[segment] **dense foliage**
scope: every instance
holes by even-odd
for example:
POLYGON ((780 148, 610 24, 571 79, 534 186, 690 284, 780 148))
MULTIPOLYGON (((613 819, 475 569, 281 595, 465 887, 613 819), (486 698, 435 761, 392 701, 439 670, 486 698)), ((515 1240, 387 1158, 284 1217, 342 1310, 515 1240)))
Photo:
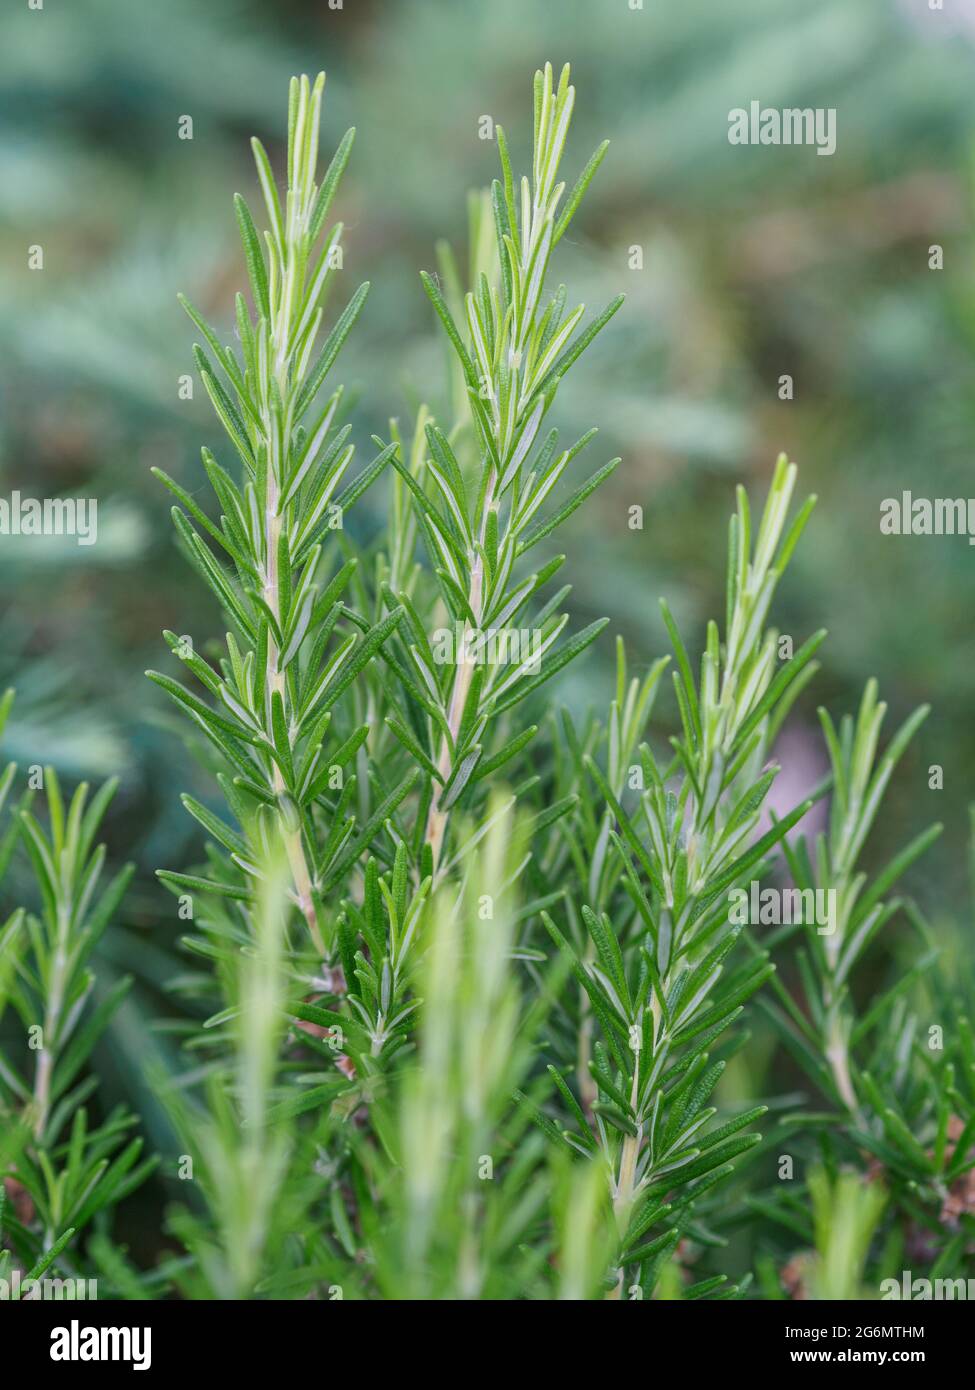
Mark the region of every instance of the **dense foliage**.
MULTIPOLYGON (((355 470, 348 397, 333 377, 369 288, 344 293, 343 227, 328 218, 354 143, 349 131, 320 175, 318 145, 324 77, 291 81, 284 196, 262 144, 254 142, 261 212, 235 199, 249 294, 237 294, 234 347, 185 299, 200 340, 193 356, 224 436, 202 454, 209 499, 155 468, 173 496, 177 542, 225 617, 221 644, 168 630, 169 663, 149 676, 176 705, 210 785, 182 802, 206 835, 205 863, 163 867, 192 965, 169 985, 183 1000, 181 1051, 153 1074, 175 1142, 163 1158, 182 1187, 165 1220, 170 1253, 141 1270, 113 1232, 112 1215, 150 1172, 126 1111, 93 1112, 93 1052, 129 987, 124 977, 101 988, 91 966, 98 939, 123 902, 127 870, 97 892, 105 853, 94 846, 113 786, 63 802, 55 772, 32 768, 0 849, 31 866, 37 889, 1 928, 0 1003, 17 1022, 0 1064, 3 1267, 91 1275, 120 1296, 386 1298, 876 1297, 885 1276, 962 1274, 975 1237, 975 1043, 965 1013, 965 978, 945 974, 935 933, 914 905, 890 894, 939 829, 922 831, 879 873, 859 867, 889 781, 926 712, 920 709, 881 747, 884 708, 871 681, 855 718, 820 715, 831 771, 789 807, 775 799, 777 740, 790 710, 816 677, 824 630, 794 646, 773 626, 772 604, 816 500, 792 507, 797 468, 780 456, 758 516, 740 487, 728 533, 725 609, 693 663, 667 603, 661 609, 672 652, 636 677, 619 641, 613 699, 602 715, 555 704, 546 683, 585 653, 610 619, 573 624, 555 534, 616 470, 619 458, 582 471, 595 429, 566 444, 552 421, 623 296, 592 315, 548 281, 560 244, 607 150, 602 143, 570 187, 560 176, 576 97, 567 72, 535 74, 531 173, 517 178, 503 128, 495 129, 501 176, 471 204, 471 258, 465 273, 447 247, 423 282, 448 352, 447 382, 355 470), (767 1018, 806 1082, 797 1094, 769 1095, 748 1085, 756 1019, 767 1018), (881 989, 861 986, 876 940, 906 920, 919 945, 881 989), (831 903, 829 919, 736 918, 733 906, 769 891, 831 903), (386 492, 386 528, 366 541, 351 523, 358 501, 386 492), (679 722, 669 738, 649 721, 669 664, 679 722), (809 815, 829 804, 824 828, 811 834, 809 815), (500 632, 518 639, 499 655, 489 640, 500 632)), ((7 799, 23 781, 11 764, 0 787, 7 799)))

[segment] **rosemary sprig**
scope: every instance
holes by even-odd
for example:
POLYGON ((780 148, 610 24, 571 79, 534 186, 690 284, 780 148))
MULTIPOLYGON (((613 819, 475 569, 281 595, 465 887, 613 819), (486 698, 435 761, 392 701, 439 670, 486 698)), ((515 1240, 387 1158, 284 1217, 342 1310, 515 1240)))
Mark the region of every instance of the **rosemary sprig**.
POLYGON ((324 384, 366 298, 368 283, 357 289, 323 338, 321 333, 328 298, 341 262, 341 223, 326 230, 328 214, 351 149, 354 131, 346 132, 319 185, 316 169, 324 73, 314 80, 293 78, 289 98, 287 191, 282 205, 264 147, 252 142, 268 227, 261 241, 244 198, 235 200, 253 302, 235 299, 239 352, 224 346, 189 300, 182 301, 207 345, 193 348, 200 374, 241 469, 239 482, 204 448, 203 463, 223 513, 217 528, 177 483, 160 474, 186 510, 173 509, 180 539, 232 625, 219 671, 206 662, 185 639, 167 633, 167 641, 212 698, 208 704, 166 675, 149 673, 203 730, 235 775, 222 779, 229 807, 242 828, 239 834, 187 799, 187 807, 229 852, 238 873, 220 882, 161 872, 162 879, 178 893, 197 891, 251 901, 260 875, 256 862, 268 851, 270 813, 285 846, 292 882, 291 893, 319 959, 331 953, 321 915, 322 884, 332 880, 355 827, 347 793, 335 799, 326 793, 346 785, 344 770, 369 729, 351 729, 339 740, 332 738, 332 710, 341 695, 399 623, 398 611, 367 632, 349 631, 341 598, 355 566, 341 566, 329 581, 323 542, 343 525, 345 511, 381 471, 392 450, 385 450, 340 493, 354 456, 347 425, 339 425, 342 387, 321 398, 324 384))

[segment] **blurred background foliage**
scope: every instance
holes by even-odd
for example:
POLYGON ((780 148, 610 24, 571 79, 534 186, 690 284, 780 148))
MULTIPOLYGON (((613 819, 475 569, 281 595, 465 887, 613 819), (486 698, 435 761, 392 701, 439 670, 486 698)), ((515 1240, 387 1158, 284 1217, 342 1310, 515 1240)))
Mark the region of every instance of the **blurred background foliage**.
MULTIPOLYGON (((291 72, 328 70, 323 150, 355 123, 358 135, 337 209, 344 222, 347 289, 369 278, 373 293, 343 358, 343 378, 360 393, 353 421, 363 444, 395 414, 409 427, 418 401, 445 406, 443 351, 416 270, 434 267, 437 238, 465 246, 464 191, 495 176, 497 146, 477 136, 482 115, 503 123, 519 157, 528 149, 526 90, 535 66, 570 61, 579 96, 568 165, 571 176, 603 136, 613 143, 562 259, 571 293, 595 309, 623 290, 628 303, 574 376, 560 423, 571 433, 598 423, 601 455, 625 462, 566 530, 577 621, 609 614, 639 672, 667 647, 655 599, 665 593, 693 650, 708 616, 723 612, 723 548, 736 480, 762 494, 780 448, 800 463, 800 487, 821 502, 778 601, 776 622, 799 643, 821 623, 830 628, 821 672, 788 729, 791 780, 800 794, 820 773, 814 704, 850 710, 867 676, 876 675, 896 723, 920 700, 935 708, 896 778, 870 853, 879 860, 934 817, 947 833, 914 874, 911 888, 945 933, 969 931, 966 807, 975 781, 971 627, 975 574, 965 538, 881 537, 879 503, 907 488, 927 497, 973 495, 975 268, 972 220, 975 2, 951 0, 938 12, 924 0, 695 0, 630 9, 628 0, 349 0, 209 1, 45 0, 44 10, 7 9, 0 88, 2 438, 0 492, 98 497, 99 544, 0 540, 0 682, 20 691, 1 756, 56 764, 67 777, 122 775, 108 828, 112 853, 140 865, 121 923, 105 940, 101 987, 131 968, 139 978, 102 1057, 109 1092, 126 1092, 164 1153, 171 1145, 166 1120, 143 1079, 150 1063, 167 1062, 168 1034, 145 1024, 175 1012, 166 985, 179 966, 174 902, 150 878, 155 866, 184 867, 200 853, 199 829, 180 808, 178 791, 208 792, 142 669, 159 663, 164 626, 202 639, 219 631, 219 616, 173 544, 168 495, 149 475, 156 463, 195 491, 203 482, 198 446, 220 438, 201 388, 180 400, 193 334, 175 299, 181 288, 230 333, 234 291, 244 279, 231 209, 234 190, 253 190, 247 136, 258 133, 279 165, 285 132, 286 84, 291 72), (727 112, 756 98, 765 106, 836 107, 838 150, 730 146, 727 112), (27 271, 27 247, 43 246, 44 273, 27 271), (928 790, 928 767, 944 765, 944 790, 928 790), (795 400, 778 400, 780 375, 794 377, 795 400), (944 270, 929 269, 931 245, 944 246, 944 270), (631 506, 644 508, 643 530, 627 527, 631 506), (188 114, 194 138, 177 134, 188 114)), ((610 698, 611 634, 561 688, 574 705, 610 698)), ((736 1083, 755 1096, 795 1079, 762 1076, 760 1045, 736 1083)), ((378 526, 384 497, 377 487, 357 510, 356 526, 378 526)))

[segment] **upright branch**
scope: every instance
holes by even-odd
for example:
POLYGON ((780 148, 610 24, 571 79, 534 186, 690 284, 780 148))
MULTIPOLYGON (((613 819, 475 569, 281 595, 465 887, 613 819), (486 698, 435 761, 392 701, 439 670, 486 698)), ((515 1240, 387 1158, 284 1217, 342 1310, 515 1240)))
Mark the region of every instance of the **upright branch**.
MULTIPOLYGON (((92 796, 83 782, 66 802, 53 767, 42 770, 47 814, 36 815, 29 807, 35 791, 29 788, 7 814, 0 840, 0 881, 21 841, 30 856, 40 907, 36 915, 19 907, 0 926, 0 1018, 8 1035, 7 1006, 19 1019, 25 1044, 19 1053, 5 1051, 0 1065, 0 1228, 4 1227, 4 1193, 18 1194, 19 1208, 16 1226, 6 1223, 0 1266, 12 1251, 28 1270, 41 1260, 45 1269, 65 1251, 64 1266, 74 1268, 80 1255, 68 1246, 97 1214, 113 1207, 145 1179, 157 1160, 141 1160, 142 1140, 128 1135, 134 1119, 119 1105, 97 1122, 86 1104, 97 1082, 90 1074, 93 1054, 125 1000, 133 980, 124 975, 97 988, 94 963, 101 937, 113 918, 133 872, 127 865, 105 883, 106 848, 94 842, 117 785, 110 780, 92 796)), ((10 763, 0 776, 0 816, 13 783, 15 767, 10 763)), ((0 735, 12 700, 12 691, 0 699, 0 735)))
MULTIPOLYGON (((47 1132, 53 1098, 64 1087, 64 1080, 55 1089, 55 1071, 78 1024, 94 980, 85 967, 93 947, 121 898, 132 873, 132 865, 122 870, 99 902, 92 904, 105 861, 105 846, 93 849, 94 836, 118 783, 113 779, 104 785, 88 807, 88 786, 82 782, 65 812, 57 775, 52 767, 44 770, 51 825, 49 837, 35 816, 25 808, 20 811, 22 830, 44 898, 43 932, 34 936, 35 966, 43 1000, 43 1019, 30 1106, 34 1139, 42 1142, 47 1132)), ((113 1008, 122 1000, 130 982, 126 979, 116 992, 113 1008)))
POLYGON ((492 187, 494 272, 481 274, 465 301, 465 325, 458 327, 437 281, 427 273, 421 277, 460 364, 476 438, 477 458, 473 475, 460 464, 448 435, 433 422, 427 426, 429 488, 424 489, 401 460, 394 461, 413 496, 445 607, 461 636, 448 664, 434 654, 428 634, 409 603, 409 697, 425 726, 420 738, 399 719, 388 722, 429 776, 431 786, 423 831, 433 871, 440 870, 449 812, 463 791, 523 748, 536 729, 525 730, 493 756, 485 756, 491 724, 587 647, 605 624, 595 623, 560 648, 556 645, 569 617, 555 612, 568 590, 561 590, 524 625, 524 609, 565 560, 560 555, 532 574, 517 563, 533 546, 551 534, 614 469, 619 460, 612 460, 581 486, 555 514, 543 520, 539 511, 570 463, 595 431, 559 453, 555 429, 543 436, 541 427, 563 376, 623 302, 619 296, 578 335, 583 305, 567 314, 565 286, 547 298, 545 286, 550 259, 605 152, 605 143, 594 153, 566 202, 558 174, 576 96, 565 66, 556 89, 549 65, 535 75, 533 173, 515 185, 503 129, 496 130, 503 176, 492 187), (485 644, 491 635, 504 634, 517 619, 532 640, 505 661, 485 662, 485 644))
MULTIPOLYGON (((855 1128, 864 1125, 864 1090, 870 1093, 871 1078, 858 1075, 853 1056, 855 1042, 866 1035, 849 994, 853 973, 879 932, 903 905, 897 898, 885 899, 895 882, 941 833, 940 823, 933 825, 912 840, 872 882, 859 866, 861 853, 878 813, 894 769, 929 710, 922 705, 907 718, 880 757, 877 750, 887 705, 879 700, 875 680, 866 684, 856 719, 847 714, 836 728, 826 709, 818 710, 831 762, 832 799, 828 831, 819 835, 812 856, 804 843, 786 847, 793 880, 802 893, 815 893, 825 908, 826 924, 800 944, 805 1011, 798 1009, 789 996, 777 990, 787 1012, 768 1009, 801 1060, 810 1059, 812 1074, 825 1093, 836 1099, 855 1128)), ((899 980, 888 1001, 878 1001, 868 1017, 877 1021, 882 1015, 881 1002, 891 1005, 914 976, 914 970, 899 980)))
POLYGON ((621 805, 618 770, 612 757, 608 776, 592 758, 584 759, 613 816, 603 863, 591 885, 599 891, 609 855, 626 893, 606 911, 584 906, 581 914, 592 945, 581 958, 548 915, 544 918, 554 940, 569 954, 601 1035, 588 1062, 598 1097, 585 1113, 556 1069, 552 1075, 579 1125, 569 1144, 600 1159, 608 1171, 618 1243, 618 1274, 611 1296, 622 1297, 628 1267, 634 1267, 644 1289, 652 1287, 654 1270, 676 1244, 698 1193, 730 1171, 725 1162, 758 1140, 738 1133, 762 1112, 761 1106, 708 1133, 705 1127, 717 1111, 704 1106, 725 1065, 708 1048, 737 1016, 743 1003, 773 972, 765 953, 729 974, 725 963, 741 932, 729 914, 729 894, 748 874, 759 875, 767 855, 811 805, 805 801, 765 834, 758 834, 761 809, 777 770, 763 765, 776 729, 809 672, 823 632, 817 633, 777 671, 775 634, 765 629, 771 598, 815 501, 810 499, 786 528, 796 469, 780 457, 755 541, 746 496, 741 489, 731 527, 725 643, 720 643, 717 624, 709 622, 698 682, 669 609, 663 608, 676 659, 674 682, 682 724, 669 765, 660 767, 646 744, 640 750, 642 792, 632 812, 621 805), (651 1241, 642 1238, 659 1221, 665 1229, 651 1241))
POLYGON ((311 85, 306 77, 292 79, 289 102, 287 191, 283 207, 261 142, 252 142, 268 225, 262 242, 244 198, 235 197, 254 310, 237 294, 237 331, 242 359, 218 337, 184 296, 183 303, 207 344, 194 350, 202 381, 243 468, 240 486, 206 449, 203 463, 224 514, 217 528, 184 489, 160 472, 187 512, 231 562, 220 560, 183 512, 174 507, 174 518, 187 551, 233 624, 219 673, 200 657, 186 639, 166 634, 171 647, 215 699, 213 708, 167 676, 149 673, 201 726, 234 774, 222 784, 243 836, 187 797, 184 802, 245 875, 246 888, 164 872, 163 879, 178 892, 193 888, 251 899, 269 837, 260 817, 272 813, 284 843, 292 881, 292 894, 318 956, 329 953, 319 913, 322 888, 341 880, 357 853, 348 853, 354 825, 346 795, 331 799, 326 793, 346 786, 342 774, 369 732, 358 728, 326 754, 325 741, 335 703, 400 621, 398 611, 364 634, 355 628, 330 652, 331 638, 349 615, 339 600, 355 566, 351 560, 324 584, 326 533, 342 528, 344 511, 376 477, 390 455, 388 449, 337 496, 353 457, 349 425, 338 426, 342 387, 320 400, 320 391, 364 302, 369 284, 360 285, 315 353, 328 294, 342 263, 340 223, 325 231, 329 209, 348 159, 354 131, 345 134, 319 186, 315 180, 324 73, 311 85))

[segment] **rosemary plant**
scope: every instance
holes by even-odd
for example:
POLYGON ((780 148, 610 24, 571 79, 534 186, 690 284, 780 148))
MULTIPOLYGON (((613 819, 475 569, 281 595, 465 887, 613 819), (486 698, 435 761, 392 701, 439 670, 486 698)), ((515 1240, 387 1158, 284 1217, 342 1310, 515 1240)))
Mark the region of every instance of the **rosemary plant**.
MULTIPOLYGON (((402 692, 401 708, 387 715, 387 723, 425 776, 415 844, 425 872, 439 873, 450 858, 445 852, 451 809, 458 803, 472 808, 484 802, 486 784, 527 748, 538 728, 528 723, 499 744, 495 730, 509 725, 505 717, 591 644, 606 623, 599 620, 560 645, 570 615, 557 612, 569 590, 563 587, 532 611, 533 600, 561 568, 565 557, 556 555, 533 571, 525 557, 552 534, 613 472, 620 459, 608 461, 552 511, 546 507, 566 469, 594 436, 593 430, 567 448, 559 449, 557 430, 542 428, 564 376, 623 303, 620 295, 579 332, 585 306, 568 311, 565 286, 548 296, 546 282, 552 253, 570 225, 606 149, 606 142, 594 152, 567 198, 559 173, 576 96, 565 67, 556 86, 550 65, 535 75, 532 173, 515 182, 503 127, 496 130, 503 178, 491 190, 492 224, 477 212, 476 282, 463 298, 463 320, 458 325, 439 280, 426 273, 421 277, 458 364, 470 429, 462 407, 450 432, 429 420, 408 464, 396 454, 392 461, 409 495, 399 494, 399 515, 421 530, 437 583, 436 595, 449 622, 444 652, 434 637, 434 606, 428 599, 421 613, 409 592, 384 585, 389 606, 398 601, 407 615, 400 631, 405 660, 396 664, 402 692), (528 652, 519 647, 505 660, 491 660, 490 643, 510 638, 515 624, 532 638, 528 652)), ((460 299, 451 260, 442 256, 447 292, 460 299)), ((389 579, 399 578, 403 566, 390 562, 389 579)), ((394 536, 390 553, 401 554, 394 536)))
POLYGON ((176 1283, 187 1297, 247 1298, 280 1260, 280 1244, 293 1222, 307 1216, 297 1199, 302 1185, 287 1181, 294 1142, 284 1115, 274 1110, 274 1088, 280 1070, 288 986, 285 968, 285 928, 292 869, 284 843, 272 841, 262 867, 259 893, 252 916, 252 948, 234 958, 225 980, 232 1045, 229 1065, 211 1069, 205 1106, 196 1105, 172 1087, 166 1097, 189 1151, 181 1160, 202 1191, 213 1228, 188 1207, 180 1208, 171 1216, 170 1227, 195 1258, 191 1268, 176 1271, 176 1283))
MULTIPOLYGON (((830 932, 797 935, 785 927, 772 945, 794 937, 798 982, 794 993, 776 981, 775 999, 761 1001, 789 1052, 833 1110, 811 1113, 808 1123, 834 1165, 839 1159, 864 1169, 881 1200, 873 1224, 879 1221, 888 1263, 883 1273, 899 1277, 902 1266, 934 1263, 935 1277, 957 1277, 964 1273, 970 1220, 975 1106, 972 1075, 975 1041, 965 1006, 957 1002, 957 982, 946 977, 930 927, 909 900, 887 897, 902 876, 942 832, 938 823, 921 832, 873 877, 860 868, 860 860, 892 775, 929 710, 922 706, 906 719, 880 755, 878 750, 886 709, 872 680, 865 690, 855 720, 847 715, 837 729, 825 709, 819 711, 831 763, 832 800, 828 830, 819 836, 812 853, 804 840, 785 846, 791 877, 801 891, 834 894, 835 909, 830 932), (860 1008, 853 989, 874 944, 900 917, 916 928, 911 957, 896 978, 860 1008), (927 981, 926 995, 916 992, 927 981)), ((760 1209, 793 1230, 805 1223, 806 1205, 797 1194, 777 1195, 760 1209)), ((858 1297, 834 1277, 826 1282, 829 1297, 858 1297)), ((823 1205, 810 1176, 809 1185, 817 1211, 823 1205)), ((814 1227, 807 1242, 819 1244, 814 1227)))
POLYGON ((149 672, 182 711, 216 785, 208 799, 182 798, 208 839, 199 865, 158 872, 190 924, 182 943, 200 967, 183 975, 187 1069, 157 1079, 184 1152, 166 1155, 166 1177, 191 1181, 166 1226, 183 1253, 143 1273, 110 1238, 110 1212, 149 1172, 123 1110, 92 1122, 93 1052, 128 984, 99 993, 91 962, 129 880, 124 868, 98 893, 106 855, 93 846, 114 785, 64 798, 54 770, 43 773, 44 814, 9 802, 17 770, 0 776, 0 879, 16 853, 30 866, 37 892, 0 925, 0 1013, 16 1019, 14 1048, 0 1053, 0 1271, 94 1270, 123 1298, 174 1292, 186 1298, 622 1298, 861 1297, 906 1258, 951 1275, 963 1268, 975 1231, 975 1044, 961 987, 946 979, 929 924, 891 888, 939 833, 933 826, 872 878, 860 864, 888 782, 926 711, 912 715, 878 758, 883 711, 871 682, 855 720, 823 721, 832 773, 785 816, 769 813, 777 732, 816 670, 822 630, 782 662, 770 607, 816 499, 792 510, 797 468, 780 456, 757 526, 742 488, 731 520, 723 632, 710 621, 695 667, 667 604, 662 605, 673 656, 636 665, 617 642, 615 690, 605 718, 552 708, 546 683, 596 640, 603 621, 569 636, 560 554, 537 560, 559 528, 616 469, 616 458, 574 484, 569 471, 595 431, 564 447, 549 420, 566 374, 620 306, 620 298, 590 319, 548 283, 552 260, 607 149, 600 144, 567 195, 561 172, 576 97, 568 71, 536 73, 531 173, 516 180, 504 130, 496 129, 502 176, 470 202, 471 252, 466 284, 446 247, 423 283, 444 333, 450 365, 442 409, 426 405, 353 477, 351 427, 331 371, 367 297, 363 284, 332 314, 331 293, 342 277, 341 225, 328 219, 354 139, 347 131, 321 177, 317 158, 324 77, 291 81, 284 196, 261 144, 253 142, 262 213, 235 199, 250 296, 236 295, 233 347, 183 298, 200 338, 193 354, 224 438, 201 456, 218 517, 168 474, 178 543, 203 579, 228 629, 220 643, 165 633, 194 686, 149 672), (746 1022, 768 1018, 826 1104, 726 1089, 728 1060, 750 1048, 746 1022), (730 906, 741 889, 788 871, 797 893, 835 894, 834 931, 737 921, 730 906), (923 950, 877 1000, 864 1004, 862 961, 897 920, 913 923, 923 950), (347 510, 386 471, 390 503, 386 534, 363 545, 344 528, 347 510), (788 1140, 802 1164, 796 1187, 768 1187, 765 1160, 788 1140), (670 661, 679 730, 663 745, 652 719, 670 661), (810 850, 794 829, 817 798, 832 796, 828 829, 810 850), (490 642, 518 627, 532 645, 490 660, 490 642), (726 1256, 732 1221, 755 1235, 726 1256))
MULTIPOLYGON (((875 767, 878 741, 887 706, 878 702, 875 682, 866 687, 855 724, 848 716, 842 723, 839 736, 826 710, 819 711, 831 759, 833 795, 828 835, 821 835, 815 853, 816 870, 804 842, 793 852, 787 848, 793 878, 798 888, 835 894, 835 917, 828 932, 817 933, 799 949, 808 1019, 787 998, 791 1019, 801 1018, 801 1036, 813 1036, 820 1060, 814 1076, 855 1122, 861 1117, 852 1054, 854 1024, 849 992, 852 974, 874 937, 902 906, 898 901, 883 902, 884 895, 942 831, 937 824, 916 838, 871 884, 857 864, 893 771, 928 710, 922 706, 904 723, 875 767)), ((894 995, 886 994, 876 1001, 869 1016, 855 1026, 858 1040, 870 1034, 869 1024, 881 1021, 895 1001, 923 971, 928 962, 924 958, 896 984, 894 995)))
POLYGON ((205 734, 228 769, 220 779, 239 832, 189 797, 185 806, 230 855, 232 875, 222 881, 164 872, 160 876, 175 891, 252 900, 272 824, 284 841, 292 878, 291 897, 305 924, 307 941, 320 960, 327 954, 320 908, 324 891, 338 883, 370 837, 349 844, 354 826, 346 796, 330 797, 368 731, 365 727, 334 736, 332 708, 400 620, 398 611, 367 633, 345 632, 340 599, 353 570, 349 563, 324 581, 323 542, 386 464, 391 446, 340 492, 353 456, 349 425, 339 425, 341 386, 322 399, 322 388, 367 296, 368 284, 360 285, 319 344, 325 306, 340 262, 341 223, 326 230, 328 214, 351 149, 354 131, 345 134, 320 184, 316 168, 324 73, 311 85, 306 77, 291 83, 288 128, 288 188, 282 206, 264 148, 255 139, 253 147, 268 226, 262 243, 244 198, 234 200, 253 302, 235 299, 241 358, 220 340, 188 300, 182 301, 207 345, 194 347, 198 369, 241 471, 238 481, 204 448, 203 463, 223 514, 217 527, 181 485, 157 470, 186 510, 172 510, 180 538, 231 626, 219 671, 197 653, 191 640, 168 632, 167 641, 208 695, 209 704, 168 675, 149 673, 205 734))
MULTIPOLYGON (((632 813, 621 806, 619 755, 621 690, 613 713, 609 776, 585 754, 582 758, 610 807, 612 822, 596 844, 601 855, 614 858, 614 877, 622 876, 626 900, 608 902, 606 911, 581 908, 593 954, 584 960, 548 914, 543 918, 557 946, 568 953, 595 1019, 599 1040, 588 1063, 597 1095, 585 1111, 556 1066, 549 1068, 575 1127, 566 1141, 607 1168, 620 1246, 614 1297, 631 1288, 641 1297, 652 1292, 662 1264, 692 1220, 696 1198, 732 1171, 727 1162, 758 1140, 739 1133, 765 1111, 757 1106, 709 1130, 715 1110, 705 1107, 726 1063, 712 1052, 749 997, 773 970, 764 952, 728 974, 726 961, 741 932, 729 919, 728 896, 809 808, 804 802, 764 836, 757 833, 759 814, 777 769, 766 766, 766 751, 779 718, 824 634, 818 633, 777 673, 775 634, 763 628, 775 587, 812 509, 812 498, 785 529, 796 469, 780 458, 752 550, 750 512, 742 490, 731 528, 726 643, 721 646, 716 623, 709 624, 699 686, 667 606, 663 609, 678 660, 674 683, 683 724, 670 765, 660 768, 648 744, 641 745, 637 781, 644 788, 632 813), (651 1239, 644 1239, 658 1224, 666 1228, 651 1239)), ((625 726, 632 732, 653 687, 648 679, 641 699, 631 690, 625 726)), ((588 885, 600 889, 604 865, 595 859, 588 885)))
MULTIPOLYGON (((553 422, 568 373, 621 306, 621 296, 590 317, 553 278, 556 256, 608 147, 601 143, 569 188, 563 177, 576 98, 569 71, 534 74, 531 169, 516 178, 505 130, 496 127, 500 177, 469 199, 470 253, 466 272, 443 243, 423 282, 448 359, 447 382, 355 472, 351 422, 333 370, 370 287, 343 293, 343 225, 330 219, 355 136, 349 129, 319 172, 324 74, 291 80, 282 188, 261 142, 253 141, 260 212, 234 198, 247 279, 220 333, 182 296, 199 338, 193 357, 222 433, 201 455, 213 502, 156 468, 173 496, 177 542, 215 600, 225 636, 164 634, 186 677, 148 673, 182 711, 214 787, 182 801, 207 836, 199 864, 158 871, 188 925, 182 944, 198 965, 181 976, 186 1067, 154 1078, 182 1150, 144 1159, 134 1116, 99 1090, 99 1053, 131 983, 99 980, 99 943, 120 911, 132 868, 110 869, 99 835, 116 783, 65 792, 54 768, 0 775, 0 1280, 98 1276, 103 1296, 319 1299, 872 1298, 906 1270, 960 1280, 975 1248, 975 1048, 971 978, 945 960, 939 934, 896 886, 941 831, 935 824, 874 872, 869 839, 927 709, 918 709, 882 747, 885 708, 869 681, 855 718, 820 714, 831 770, 787 815, 770 812, 778 732, 817 669, 822 630, 781 662, 771 606, 816 499, 792 509, 797 468, 779 457, 757 525, 743 488, 730 524, 724 623, 709 622, 694 665, 666 602, 661 607, 673 654, 650 661, 616 647, 615 687, 605 716, 553 708, 548 682, 594 643, 608 619, 571 633, 556 534, 621 462, 573 476, 595 430, 564 444, 553 422), (176 1253, 140 1270, 114 1238, 113 1215, 158 1164, 177 1193, 165 1223, 176 1253), (795 895, 834 904, 828 923, 739 921, 731 907, 740 890, 788 880, 795 895), (389 503, 386 531, 364 543, 344 526, 349 509, 382 476, 389 503), (820 798, 830 797, 827 827, 810 846, 796 826, 820 798), (807 1092, 770 1095, 781 1060, 805 1074, 807 1092), (671 670, 677 731, 665 742, 656 710, 671 670)), ((0 699, 0 735, 14 697, 0 699)))
MULTIPOLYGON (((80 785, 66 806, 54 768, 33 771, 30 786, 10 813, 0 841, 0 880, 19 846, 26 847, 39 899, 38 911, 18 907, 0 928, 0 1020, 9 1007, 19 1022, 17 1055, 0 1055, 0 1234, 8 1247, 0 1251, 0 1275, 10 1288, 14 1268, 25 1282, 40 1277, 56 1262, 70 1277, 89 1277, 92 1268, 77 1239, 98 1213, 113 1208, 145 1180, 157 1160, 140 1160, 143 1139, 127 1137, 136 1119, 119 1107, 94 1124, 87 1104, 97 1086, 97 1077, 84 1071, 132 981, 126 976, 99 997, 91 962, 97 943, 117 910, 133 868, 123 867, 106 886, 101 883, 107 852, 94 841, 116 786, 109 781, 89 801, 87 785, 80 785), (42 789, 47 803, 47 828, 29 809, 34 792, 42 789)), ((9 763, 0 779, 0 813, 12 790, 17 769, 9 763)), ((14 697, 9 690, 0 703, 0 733, 14 697)))

